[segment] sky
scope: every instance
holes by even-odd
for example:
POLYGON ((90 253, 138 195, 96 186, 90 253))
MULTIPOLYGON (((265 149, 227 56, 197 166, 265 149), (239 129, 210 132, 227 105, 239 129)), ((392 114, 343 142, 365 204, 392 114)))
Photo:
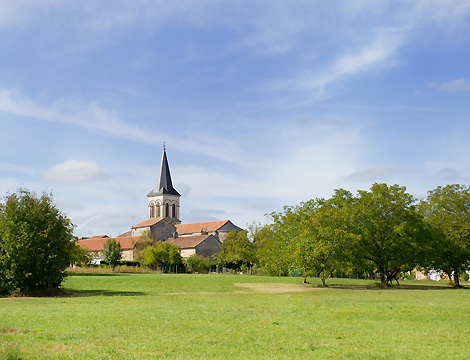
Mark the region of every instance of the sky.
POLYGON ((63 1, 59 0, 0 0, 0 196, 5 196, 22 188, 38 193, 52 193, 55 205, 76 225, 75 236, 107 235, 117 236, 148 217, 147 197, 158 177, 164 142, 174 186, 180 193, 180 217, 183 223, 229 219, 242 228, 255 221, 269 222, 268 214, 313 198, 332 196, 334 189, 368 190, 375 181, 402 185, 418 199, 425 198, 428 191, 442 185, 470 183, 470 0, 362 1, 248 1, 196 0, 192 1, 110 0, 63 1))

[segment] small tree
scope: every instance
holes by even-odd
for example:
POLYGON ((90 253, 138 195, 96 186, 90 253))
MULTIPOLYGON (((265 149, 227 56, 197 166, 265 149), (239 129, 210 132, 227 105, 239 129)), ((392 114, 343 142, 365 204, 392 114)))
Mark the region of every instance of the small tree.
POLYGON ((143 262, 144 258, 144 254, 147 247, 151 246, 154 244, 155 240, 154 236, 151 234, 150 230, 145 230, 141 236, 140 236, 135 245, 134 252, 134 258, 136 261, 143 262))
POLYGON ((113 271, 115 267, 119 262, 121 258, 121 248, 120 243, 117 243, 115 239, 109 239, 105 245, 104 246, 103 251, 103 255, 104 259, 111 267, 113 271))
POLYGON ((185 260, 186 270, 191 273, 194 273, 203 271, 208 270, 210 266, 209 259, 193 254, 185 260))
POLYGON ((183 264, 183 261, 179 251, 179 247, 172 244, 168 242, 160 242, 155 246, 147 247, 144 253, 144 257, 143 264, 147 266, 162 267, 165 271, 169 271, 170 268, 175 265, 179 265, 183 264))
POLYGON ((77 244, 74 248, 73 255, 71 260, 71 264, 74 265, 81 267, 89 266, 91 264, 92 256, 91 252, 87 249, 79 246, 77 244))
POLYGON ((52 195, 44 194, 40 197, 26 190, 19 190, 18 192, 5 197, 5 202, 0 204, 0 293, 9 294, 14 292, 27 293, 54 288, 58 288, 66 275, 65 270, 73 260, 75 248, 73 233, 73 225, 56 207, 52 201, 52 195))

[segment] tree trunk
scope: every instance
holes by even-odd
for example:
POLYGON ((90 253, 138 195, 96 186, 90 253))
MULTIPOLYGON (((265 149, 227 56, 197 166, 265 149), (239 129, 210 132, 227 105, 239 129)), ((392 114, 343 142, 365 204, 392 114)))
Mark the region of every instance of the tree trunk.
POLYGON ((456 271, 454 271, 453 280, 454 278, 454 286, 456 287, 460 287, 459 277, 459 273, 456 271))
POLYGON ((387 279, 384 273, 381 273, 380 276, 381 281, 381 285, 384 287, 386 287, 388 283, 387 279))
POLYGON ((322 286, 325 287, 327 287, 326 283, 326 279, 322 277, 321 278, 322 286))

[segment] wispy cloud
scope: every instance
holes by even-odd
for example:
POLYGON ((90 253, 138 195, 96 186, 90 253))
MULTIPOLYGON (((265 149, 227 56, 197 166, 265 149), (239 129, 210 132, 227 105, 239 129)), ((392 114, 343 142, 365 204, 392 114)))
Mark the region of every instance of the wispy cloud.
POLYGON ((426 85, 430 88, 437 89, 441 91, 453 92, 470 91, 470 81, 468 81, 463 78, 461 78, 445 83, 430 82, 426 85))
POLYGON ((329 87, 340 80, 373 70, 394 65, 393 59, 402 43, 402 29, 378 29, 374 32, 374 36, 369 44, 361 46, 354 50, 348 51, 335 59, 331 64, 321 68, 316 71, 310 70, 300 75, 296 75, 292 78, 284 79, 275 81, 268 84, 268 88, 277 91, 281 90, 300 91, 309 93, 311 99, 316 101, 321 100, 329 96, 329 87))
POLYGON ((114 111, 102 108, 95 102, 87 103, 65 99, 59 99, 51 105, 44 105, 32 100, 16 90, 5 90, 0 92, 0 111, 14 115, 49 122, 63 123, 81 127, 104 135, 127 139, 145 144, 154 145, 166 141, 182 151, 207 155, 213 158, 220 159, 234 163, 238 162, 240 155, 243 151, 238 148, 236 144, 228 140, 207 134, 203 137, 198 137, 194 134, 186 135, 181 132, 176 136, 146 128, 128 124, 120 119, 114 111))
POLYGON ((406 168, 402 166, 389 167, 387 166, 379 165, 368 168, 364 170, 357 171, 346 177, 345 180, 348 181, 372 182, 377 181, 384 181, 388 179, 395 174, 406 173, 410 171, 406 168))
POLYGON ((55 165, 47 170, 44 175, 47 180, 58 183, 80 183, 104 180, 110 176, 97 164, 93 162, 70 160, 63 163, 55 165))

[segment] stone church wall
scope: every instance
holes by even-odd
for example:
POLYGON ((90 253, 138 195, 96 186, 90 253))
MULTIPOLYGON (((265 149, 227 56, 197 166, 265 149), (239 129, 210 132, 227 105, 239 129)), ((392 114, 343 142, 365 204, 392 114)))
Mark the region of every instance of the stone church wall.
POLYGON ((208 238, 196 246, 196 254, 199 255, 206 257, 212 256, 214 254, 220 251, 221 247, 221 242, 214 237, 213 236, 209 236, 208 238))

